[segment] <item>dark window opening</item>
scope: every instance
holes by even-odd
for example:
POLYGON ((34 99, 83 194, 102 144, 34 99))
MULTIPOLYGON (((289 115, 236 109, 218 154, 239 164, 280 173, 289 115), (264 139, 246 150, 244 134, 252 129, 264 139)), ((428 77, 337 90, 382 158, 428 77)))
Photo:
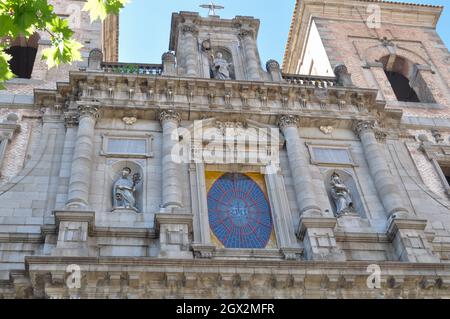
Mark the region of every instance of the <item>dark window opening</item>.
POLYGON ((440 165, 442 171, 447 181, 449 188, 450 186, 450 165, 448 166, 446 166, 440 165))
POLYGON ((396 96, 398 101, 409 102, 420 102, 420 101, 416 93, 409 83, 409 79, 403 75, 399 73, 391 71, 385 71, 388 79, 394 92, 396 96))
POLYGON ((32 73, 35 60, 37 52, 37 48, 29 47, 14 46, 5 50, 5 52, 12 56, 10 62, 10 66, 11 70, 17 77, 22 78, 30 79, 32 73))

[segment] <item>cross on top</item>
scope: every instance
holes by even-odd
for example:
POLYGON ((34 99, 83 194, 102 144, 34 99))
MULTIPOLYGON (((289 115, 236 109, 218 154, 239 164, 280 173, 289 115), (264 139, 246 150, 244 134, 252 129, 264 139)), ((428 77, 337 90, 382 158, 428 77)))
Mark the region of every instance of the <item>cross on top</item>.
POLYGON ((212 0, 210 4, 208 4, 200 5, 201 8, 209 9, 209 11, 208 15, 210 16, 214 16, 216 15, 216 11, 214 10, 220 10, 224 9, 224 6, 218 5, 216 5, 212 0))

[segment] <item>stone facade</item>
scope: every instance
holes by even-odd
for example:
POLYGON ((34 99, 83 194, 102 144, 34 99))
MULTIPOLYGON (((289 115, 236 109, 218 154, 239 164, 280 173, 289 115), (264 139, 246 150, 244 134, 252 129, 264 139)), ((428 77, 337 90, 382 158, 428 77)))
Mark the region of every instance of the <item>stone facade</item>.
MULTIPOLYGON (((347 32, 333 32, 346 40, 337 41, 323 31, 338 18, 334 14, 352 15, 352 6, 365 5, 364 1, 335 1, 345 5, 340 12, 327 7, 315 22, 336 76, 282 74, 278 62, 271 60, 262 69, 256 42, 260 21, 249 16, 226 19, 189 12, 173 14, 169 52, 164 54, 160 65, 128 65, 102 61, 99 41, 86 55, 85 67, 68 73, 60 72, 62 79, 30 80, 35 94, 17 93, 17 81, 9 84, 0 108, 0 297, 25 298, 450 298, 450 203, 441 166, 449 157, 446 118, 448 87, 440 77, 449 76, 441 67, 439 74, 420 67, 420 75, 436 85, 430 90, 437 103, 414 105, 387 100, 377 85, 375 61, 356 62, 355 51, 351 51, 347 32), (351 201, 350 214, 337 214, 335 199, 343 190, 329 180, 337 173, 351 201), (122 171, 122 178, 134 178, 133 186, 117 199, 113 188, 122 171), (213 58, 222 58, 230 78, 218 78, 213 58), (116 207, 123 197, 132 198, 133 206, 116 207), (409 108, 429 114, 422 117, 407 112, 409 108), (223 225, 233 226, 229 233, 219 231, 223 225), (259 235, 254 238, 244 233, 240 228, 259 235), (349 60, 333 58, 332 51, 349 60), (215 219, 217 211, 229 217, 215 219), (229 206, 221 203, 230 196, 229 206)), ((300 58, 295 43, 306 42, 308 14, 315 16, 315 1, 301 1, 296 8, 285 68, 290 74, 300 58)), ((425 14, 417 33, 428 35, 440 8, 405 6, 410 10, 425 14)), ((356 18, 343 23, 343 29, 363 33, 362 28, 353 28, 356 18)), ((365 43, 378 43, 371 33, 355 36, 365 43)), ((383 3, 390 10, 400 10, 404 5, 383 3)), ((424 41, 425 52, 434 52, 433 46, 424 41)), ((100 36, 100 28, 89 36, 100 36)))

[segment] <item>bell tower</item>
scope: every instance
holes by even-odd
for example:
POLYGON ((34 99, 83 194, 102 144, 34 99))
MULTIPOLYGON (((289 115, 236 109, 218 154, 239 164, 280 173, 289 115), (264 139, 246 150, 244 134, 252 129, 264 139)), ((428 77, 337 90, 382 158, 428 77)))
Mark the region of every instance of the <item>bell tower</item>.
POLYGON ((102 49, 105 61, 110 62, 118 62, 119 58, 119 16, 110 14, 103 23, 102 38, 102 49))

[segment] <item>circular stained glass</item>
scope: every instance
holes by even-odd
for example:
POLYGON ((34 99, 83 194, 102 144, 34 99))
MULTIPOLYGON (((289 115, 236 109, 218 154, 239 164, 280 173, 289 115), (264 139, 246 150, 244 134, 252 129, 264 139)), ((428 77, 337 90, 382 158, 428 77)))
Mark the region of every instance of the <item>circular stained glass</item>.
POLYGON ((227 173, 220 177, 213 185, 208 193, 208 207, 210 227, 213 233, 225 248, 251 248, 258 249, 266 247, 270 239, 273 227, 269 203, 264 193, 256 182, 244 174, 232 173, 227 173))

